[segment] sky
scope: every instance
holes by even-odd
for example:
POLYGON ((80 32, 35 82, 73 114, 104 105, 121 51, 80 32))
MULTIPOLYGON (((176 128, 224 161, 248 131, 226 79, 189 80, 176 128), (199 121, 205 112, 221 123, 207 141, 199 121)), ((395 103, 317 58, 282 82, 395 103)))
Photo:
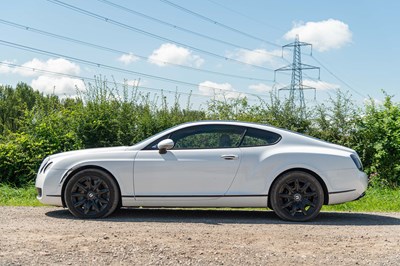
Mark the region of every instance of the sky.
MULTIPOLYGON (((297 34, 300 41, 313 45, 301 47, 301 63, 321 68, 319 70, 303 70, 303 85, 316 87, 316 93, 312 90, 303 91, 307 103, 324 102, 338 90, 348 93, 357 104, 361 105, 369 98, 382 102, 384 96, 383 90, 400 102, 399 79, 400 37, 398 28, 400 24, 400 1, 392 0, 337 1, 207 0, 134 0, 130 1, 116 0, 16 0, 12 1, 0 1, 0 84, 14 86, 19 82, 24 82, 46 94, 55 94, 61 97, 75 96, 78 89, 83 91, 98 78, 108 81, 108 86, 121 88, 125 83, 132 92, 135 86, 143 95, 148 95, 158 103, 162 94, 171 105, 177 92, 181 103, 189 102, 200 108, 211 98, 226 99, 247 97, 250 103, 258 102, 258 98, 268 99, 270 90, 278 90, 290 84, 291 71, 275 72, 274 70, 292 64, 293 49, 281 47, 293 43, 297 34)), ((279 97, 287 97, 287 91, 282 90, 279 97)))

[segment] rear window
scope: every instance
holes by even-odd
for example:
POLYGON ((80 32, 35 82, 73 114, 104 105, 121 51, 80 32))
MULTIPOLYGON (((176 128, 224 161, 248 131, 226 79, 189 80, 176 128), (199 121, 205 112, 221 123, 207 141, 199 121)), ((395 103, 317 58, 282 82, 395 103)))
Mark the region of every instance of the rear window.
POLYGON ((280 135, 275 133, 263 130, 252 128, 248 128, 241 144, 240 147, 246 147, 263 146, 272 145, 277 143, 281 139, 280 135))

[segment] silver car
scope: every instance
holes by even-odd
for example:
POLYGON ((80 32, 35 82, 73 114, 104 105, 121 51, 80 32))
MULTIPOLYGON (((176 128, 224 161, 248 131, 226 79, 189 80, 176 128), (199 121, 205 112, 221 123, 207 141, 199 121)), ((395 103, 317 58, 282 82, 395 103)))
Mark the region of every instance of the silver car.
POLYGON ((72 214, 80 218, 93 218, 106 217, 122 206, 165 207, 270 207, 282 219, 293 221, 305 221, 315 218, 324 204, 336 204, 354 200, 363 196, 368 184, 368 179, 357 154, 354 150, 289 131, 261 124, 230 121, 200 121, 181 125, 168 129, 132 146, 80 150, 61 153, 46 157, 40 167, 36 181, 39 200, 45 204, 67 207, 72 214))

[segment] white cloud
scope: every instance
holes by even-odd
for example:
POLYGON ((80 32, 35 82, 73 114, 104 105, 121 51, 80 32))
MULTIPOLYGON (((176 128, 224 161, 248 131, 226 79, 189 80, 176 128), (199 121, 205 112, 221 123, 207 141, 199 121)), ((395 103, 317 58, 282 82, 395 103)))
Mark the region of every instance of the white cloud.
POLYGON ((43 75, 31 81, 31 86, 35 89, 46 94, 53 94, 60 96, 65 96, 63 95, 71 96, 76 95, 77 89, 82 90, 86 87, 83 81, 79 79, 75 79, 67 77, 56 77, 43 75))
POLYGON ((200 56, 194 54, 189 50, 183 47, 179 47, 174 44, 168 43, 163 44, 150 55, 149 60, 150 63, 155 64, 159 66, 165 66, 165 62, 167 63, 171 63, 190 66, 199 67, 205 62, 200 56))
POLYGON ((210 96, 214 96, 218 99, 222 99, 227 98, 225 99, 236 98, 243 98, 245 95, 242 93, 236 91, 231 84, 227 83, 217 83, 210 81, 205 81, 199 84, 199 92, 203 95, 210 96))
POLYGON ((264 49, 245 50, 247 49, 237 49, 233 52, 228 52, 227 55, 229 57, 244 62, 248 64, 258 65, 262 65, 266 63, 273 64, 275 64, 279 58, 277 57, 281 57, 283 51, 279 50, 268 51, 264 49))
POLYGON ((260 84, 254 84, 249 86, 250 89, 255 91, 258 92, 264 93, 272 90, 272 86, 267 85, 263 83, 258 83, 260 84))
MULTIPOLYGON (((46 94, 53 94, 60 96, 64 96, 66 95, 71 96, 76 95, 77 89, 83 90, 86 86, 82 80, 69 77, 54 76, 40 71, 41 70, 49 71, 69 75, 79 75, 80 71, 80 66, 63 58, 49 59, 45 61, 35 58, 21 65, 25 68, 11 67, 4 65, 0 65, 0 73, 12 73, 27 77, 37 77, 31 81, 31 86, 35 89, 46 94)), ((16 62, 4 61, 6 63, 14 63, 16 62)))
POLYGON ((1 62, 6 63, 4 64, 0 64, 0 73, 5 74, 9 73, 13 73, 14 72, 14 68, 11 67, 5 64, 12 64, 16 62, 14 61, 15 62, 11 61, 5 60, 1 62))
POLYGON ((288 40, 293 40, 297 34, 299 37, 300 41, 308 42, 312 44, 314 48, 321 52, 326 51, 333 49, 338 49, 342 47, 347 44, 352 42, 352 33, 350 30, 348 25, 341 21, 333 19, 330 19, 318 22, 313 22, 301 23, 295 24, 293 28, 288 32, 283 37, 288 40))
POLYGON ((318 90, 328 90, 339 89, 340 87, 340 85, 326 82, 322 81, 309 80, 307 79, 308 80, 303 80, 303 85, 305 85, 314 88, 318 90))
POLYGON ((125 64, 126 65, 130 64, 138 60, 139 58, 134 55, 131 53, 127 54, 124 54, 120 56, 117 60, 125 64))
POLYGON ((13 72, 23 76, 39 76, 41 72, 35 72, 34 69, 41 70, 45 70, 60 73, 74 75, 78 75, 80 71, 80 67, 76 64, 63 58, 51 59, 46 60, 48 61, 42 61, 36 58, 21 65, 30 69, 14 68, 13 72))

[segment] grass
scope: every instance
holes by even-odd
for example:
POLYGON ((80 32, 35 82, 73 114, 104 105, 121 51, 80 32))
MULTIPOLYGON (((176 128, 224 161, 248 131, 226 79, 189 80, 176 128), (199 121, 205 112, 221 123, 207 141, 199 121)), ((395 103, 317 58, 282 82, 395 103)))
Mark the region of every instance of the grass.
MULTIPOLYGON (((380 188, 369 188, 365 197, 357 201, 336 205, 324 206, 322 211, 341 211, 364 212, 400 212, 400 188, 396 189, 380 188)), ((0 184, 0 206, 45 206, 36 199, 36 191, 34 186, 29 186, 21 188, 17 188, 4 184, 0 184)))
POLYGON ((0 206, 43 206, 36 198, 36 190, 34 186, 29 186, 21 188, 16 188, 12 186, 4 184, 0 184, 0 206))
POLYGON ((383 188, 368 188, 366 196, 357 201, 350 202, 336 205, 323 206, 323 211, 342 211, 365 212, 400 212, 400 188, 395 189, 383 188))

